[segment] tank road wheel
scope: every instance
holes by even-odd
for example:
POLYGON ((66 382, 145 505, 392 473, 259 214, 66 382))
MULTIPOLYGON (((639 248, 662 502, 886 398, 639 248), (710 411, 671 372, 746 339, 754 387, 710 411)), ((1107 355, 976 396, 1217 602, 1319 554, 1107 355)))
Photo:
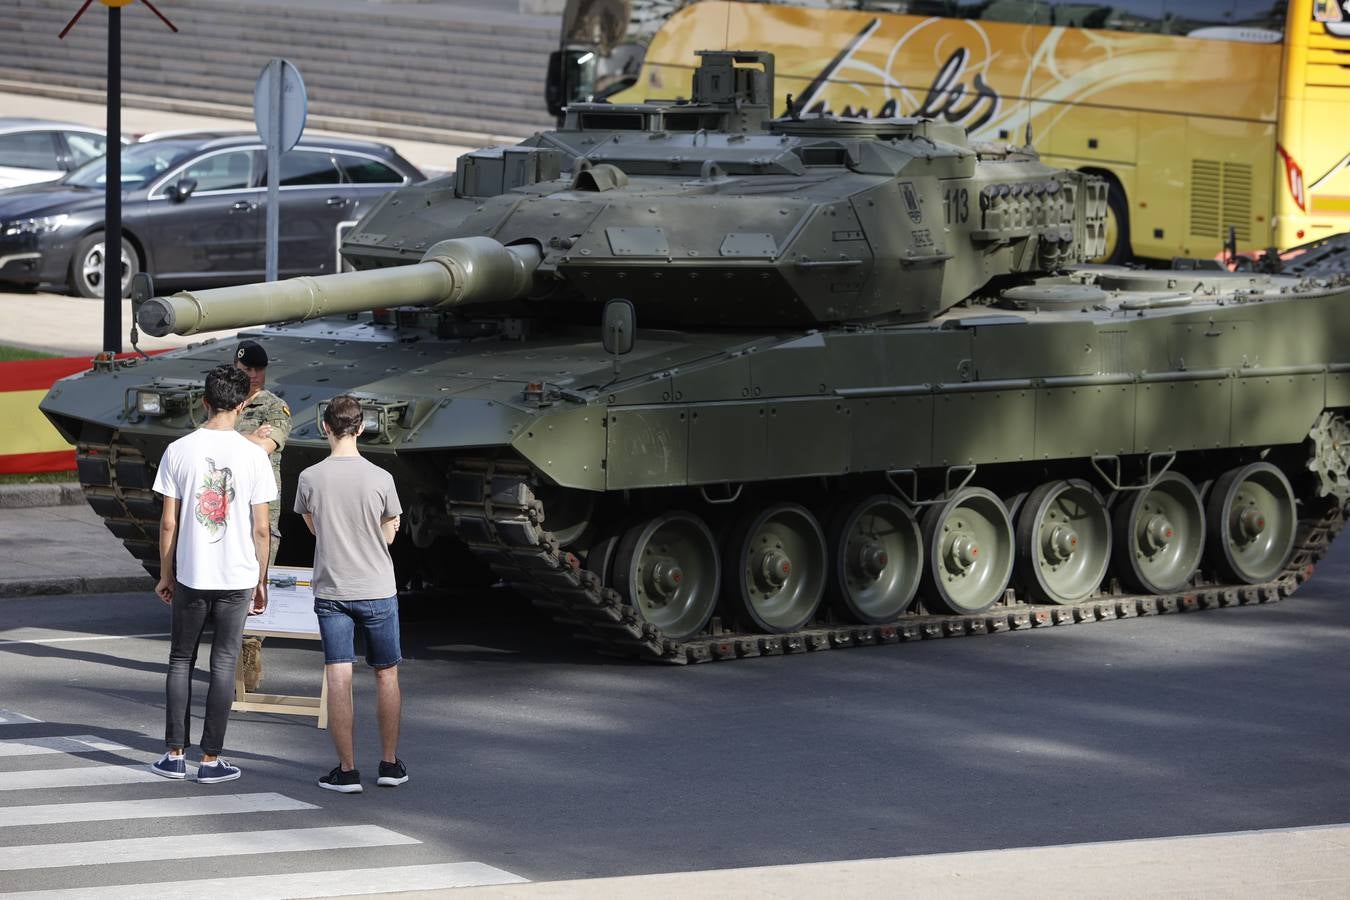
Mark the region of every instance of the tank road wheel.
POLYGON ((1100 586, 1110 561, 1112 533, 1109 513, 1100 494, 1086 482, 1074 479, 1045 483, 1028 494, 1017 518, 1016 541, 1020 578, 1036 602, 1063 604, 1075 603, 1087 597, 1100 586))
POLYGON ((699 516, 685 511, 665 512, 634 526, 625 533, 614 552, 613 569, 614 587, 633 607, 642 619, 662 630, 666 637, 679 641, 698 633, 706 626, 716 606, 720 575, 717 547, 711 531, 699 516))
POLYGON ((1166 472, 1151 489, 1121 493, 1113 515, 1116 539, 1114 555, 1119 578, 1131 588, 1142 593, 1161 594, 1179 590, 1190 580, 1199 564, 1205 543, 1204 516, 1199 492, 1190 480, 1176 472, 1166 472))
POLYGON ((922 528, 925 552, 925 599, 934 603, 936 610, 955 614, 973 614, 987 609, 1001 597, 1009 582, 1013 566, 1014 533, 1003 503, 995 494, 983 488, 964 487, 942 503, 930 507, 924 515, 922 528))
POLYGON ((793 632, 805 625, 816 612, 825 588, 828 556, 824 535, 815 517, 803 505, 780 502, 742 520, 732 529, 727 543, 728 577, 725 589, 731 609, 743 614, 759 629, 773 633, 793 632))
POLYGON ((1292 488, 1282 472, 1268 462, 1258 462, 1228 471, 1216 480, 1209 495, 1206 516, 1208 532, 1208 560, 1220 577, 1227 581, 1254 584, 1270 580, 1282 570, 1293 549, 1297 518, 1292 488))
POLYGON ((850 617, 863 624, 880 624, 894 620, 910 605, 917 591, 923 564, 922 538, 914 515, 906 504, 891 496, 881 494, 868 497, 842 509, 831 523, 829 541, 833 556, 831 564, 832 586, 850 617))

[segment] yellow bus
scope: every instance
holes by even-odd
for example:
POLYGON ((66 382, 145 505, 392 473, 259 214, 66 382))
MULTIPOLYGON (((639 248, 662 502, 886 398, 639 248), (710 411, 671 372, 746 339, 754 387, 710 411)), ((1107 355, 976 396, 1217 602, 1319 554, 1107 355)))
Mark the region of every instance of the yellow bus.
POLYGON ((1286 248, 1350 230, 1350 0, 1120 0, 1111 4, 1057 0, 741 0, 570 0, 564 19, 563 42, 550 67, 550 105, 584 99, 629 102, 688 94, 697 49, 767 50, 775 53, 778 109, 866 116, 927 116, 964 125, 976 140, 1021 144, 1028 129, 1047 163, 1101 174, 1111 183, 1110 259, 1210 257, 1220 254, 1231 232, 1239 251, 1286 248))

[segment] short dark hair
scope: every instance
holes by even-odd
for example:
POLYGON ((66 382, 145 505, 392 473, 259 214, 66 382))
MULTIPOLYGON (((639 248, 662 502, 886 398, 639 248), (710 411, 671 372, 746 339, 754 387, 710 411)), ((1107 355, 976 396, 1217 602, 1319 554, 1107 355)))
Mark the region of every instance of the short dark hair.
POLYGON ((209 406, 217 413, 235 409, 247 399, 250 386, 250 381, 248 375, 231 364, 217 366, 208 373, 205 382, 205 398, 209 406))
POLYGON ((328 404, 323 412, 323 420, 330 433, 337 437, 356 435, 361 425, 363 414, 359 401, 349 393, 335 396, 328 404))

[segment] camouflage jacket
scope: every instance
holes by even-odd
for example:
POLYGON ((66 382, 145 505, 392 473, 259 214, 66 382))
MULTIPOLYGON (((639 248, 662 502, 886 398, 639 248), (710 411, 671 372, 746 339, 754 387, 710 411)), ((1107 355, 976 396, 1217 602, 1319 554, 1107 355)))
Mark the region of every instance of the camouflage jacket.
POLYGON ((291 413, 286 403, 280 398, 266 389, 261 389, 247 402, 237 420, 236 429, 240 434, 249 435, 265 423, 273 428, 267 436, 276 443, 276 448, 269 456, 277 483, 280 488, 280 474, 281 452, 285 445, 291 430, 291 413))

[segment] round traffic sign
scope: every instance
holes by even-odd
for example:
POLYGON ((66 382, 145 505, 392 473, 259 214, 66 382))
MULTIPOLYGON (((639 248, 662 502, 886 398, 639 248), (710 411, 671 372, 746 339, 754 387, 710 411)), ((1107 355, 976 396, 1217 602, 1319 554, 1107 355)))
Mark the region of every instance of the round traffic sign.
POLYGON ((285 152, 294 147, 302 134, 307 116, 307 96, 303 81, 297 68, 284 59, 274 59, 264 67, 255 85, 254 100, 254 119, 259 134, 266 145, 271 144, 275 105, 277 100, 277 79, 280 78, 280 129, 278 135, 281 151, 285 152))

